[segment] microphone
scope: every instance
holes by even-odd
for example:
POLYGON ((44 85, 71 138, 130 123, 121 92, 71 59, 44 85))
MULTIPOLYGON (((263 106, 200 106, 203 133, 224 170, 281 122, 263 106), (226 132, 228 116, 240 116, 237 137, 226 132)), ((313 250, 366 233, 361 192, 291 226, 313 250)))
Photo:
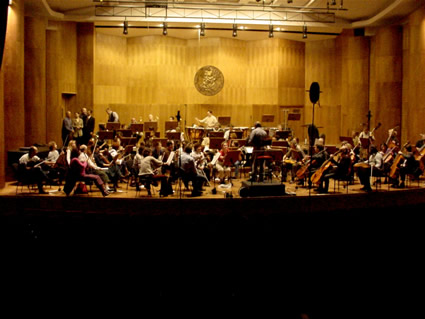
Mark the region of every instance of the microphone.
POLYGON ((176 117, 177 121, 179 122, 181 118, 180 114, 180 110, 178 110, 176 117))

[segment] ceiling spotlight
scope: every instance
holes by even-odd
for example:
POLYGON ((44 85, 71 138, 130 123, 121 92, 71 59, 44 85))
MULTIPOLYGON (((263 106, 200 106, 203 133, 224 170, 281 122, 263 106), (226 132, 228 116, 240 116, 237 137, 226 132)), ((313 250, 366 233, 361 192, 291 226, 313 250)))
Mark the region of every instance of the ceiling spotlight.
POLYGON ((343 0, 341 0, 340 3, 340 9, 343 9, 343 0))
POLYGON ((127 35, 128 33, 128 21, 124 21, 123 32, 123 34, 127 35))
POLYGON ((331 5, 336 5, 336 0, 332 0, 331 3, 331 5))
POLYGON ((201 23, 200 32, 200 36, 205 36, 205 23, 201 23))
POLYGON ((233 31, 232 35, 233 37, 237 37, 237 24, 233 24, 233 31))
POLYGON ((164 22, 163 25, 163 34, 165 37, 168 33, 167 28, 168 26, 166 22, 164 22))
POLYGON ((269 28, 269 38, 273 38, 274 37, 273 30, 273 25, 270 25, 269 28))
POLYGON ((305 24, 303 27, 303 39, 306 39, 307 37, 307 27, 305 24))
POLYGON ((293 3, 293 0, 287 0, 288 5, 289 4, 293 3))

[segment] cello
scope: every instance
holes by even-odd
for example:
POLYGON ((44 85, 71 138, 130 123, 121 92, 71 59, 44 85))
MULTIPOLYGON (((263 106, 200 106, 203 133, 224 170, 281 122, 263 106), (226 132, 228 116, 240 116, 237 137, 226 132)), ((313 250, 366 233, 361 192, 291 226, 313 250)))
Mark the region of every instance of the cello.
MULTIPOLYGON (((397 154, 396 158, 395 158, 393 163, 391 166, 390 171, 388 175, 391 179, 393 179, 397 178, 399 170, 399 165, 401 160, 404 158, 402 154, 397 154)), ((402 150, 411 142, 408 141, 403 145, 402 150)))
POLYGON ((342 152, 342 149, 341 149, 336 152, 327 160, 321 165, 321 167, 314 172, 310 179, 312 183, 317 184, 319 183, 324 172, 328 169, 329 169, 332 164, 332 158, 342 152))

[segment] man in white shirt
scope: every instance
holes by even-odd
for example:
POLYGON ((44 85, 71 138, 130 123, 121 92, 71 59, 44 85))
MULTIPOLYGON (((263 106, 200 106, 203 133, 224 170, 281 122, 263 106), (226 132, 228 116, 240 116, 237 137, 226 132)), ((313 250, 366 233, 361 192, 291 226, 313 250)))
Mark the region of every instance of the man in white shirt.
POLYGON ((208 110, 207 115, 204 119, 201 120, 197 118, 195 118, 199 123, 204 124, 208 128, 214 128, 218 123, 218 122, 217 118, 213 115, 211 110, 208 110))

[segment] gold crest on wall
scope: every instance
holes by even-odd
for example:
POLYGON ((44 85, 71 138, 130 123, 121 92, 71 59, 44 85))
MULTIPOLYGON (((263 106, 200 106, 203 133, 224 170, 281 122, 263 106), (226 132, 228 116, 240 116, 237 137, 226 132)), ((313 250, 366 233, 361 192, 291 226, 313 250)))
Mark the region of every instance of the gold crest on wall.
POLYGON ((196 88, 200 93, 204 95, 211 96, 215 95, 220 92, 224 85, 224 77, 221 71, 217 68, 209 65, 210 66, 205 66, 198 70, 196 74, 194 79, 194 83, 196 88))

